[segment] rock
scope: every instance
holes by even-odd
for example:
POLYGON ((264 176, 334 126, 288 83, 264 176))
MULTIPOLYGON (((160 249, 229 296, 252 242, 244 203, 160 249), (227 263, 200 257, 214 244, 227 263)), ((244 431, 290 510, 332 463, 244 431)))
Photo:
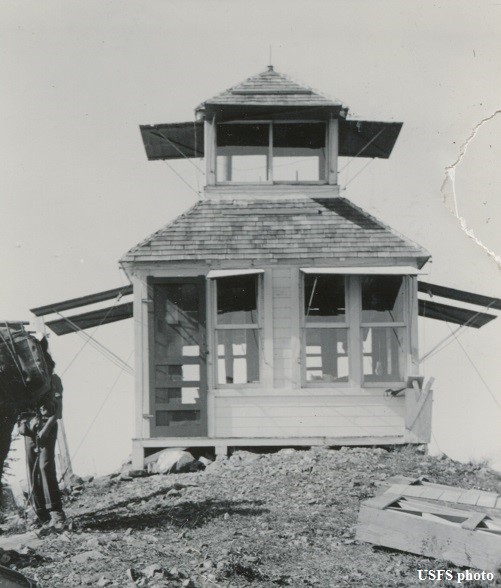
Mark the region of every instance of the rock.
POLYGON ((237 464, 251 463, 260 459, 262 454, 253 453, 248 451, 240 450, 239 451, 235 451, 229 459, 230 463, 237 464))
POLYGON ((96 550, 90 550, 78 554, 72 557, 71 560, 73 563, 82 564, 92 560, 96 560, 103 559, 104 555, 100 552, 96 550))
POLYGON ((126 572, 126 576, 131 582, 135 582, 140 578, 140 574, 133 568, 129 568, 126 572))
POLYGON ((15 511, 17 507, 15 498, 14 493, 11 487, 7 486, 2 486, 4 487, 0 487, 0 509, 3 513, 11 511, 15 511))
POLYGON ((283 448, 277 452, 277 455, 292 455, 296 453, 296 450, 293 448, 283 448))
POLYGON ((157 564, 151 564, 142 570, 142 574, 147 578, 152 578, 154 577, 156 573, 162 573, 163 569, 161 565, 157 564))
POLYGON ((132 478, 148 477, 148 472, 144 470, 132 469, 127 469, 121 474, 132 478))
POLYGON ((26 546, 35 549, 41 546, 43 542, 34 531, 31 531, 26 533, 7 536, 5 537, 0 537, 0 549, 7 550, 11 549, 18 550, 23 546, 26 546))
POLYGON ((178 490, 174 489, 172 489, 168 491, 166 495, 172 497, 177 497, 181 496, 181 494, 178 490))
POLYGON ((101 588, 109 585, 112 584, 112 581, 104 576, 101 576, 97 582, 97 586, 101 588))
POLYGON ((169 448, 160 452, 155 463, 149 464, 149 469, 150 473, 166 474, 171 473, 178 473, 184 470, 190 464, 195 461, 192 455, 188 452, 181 449, 169 448))

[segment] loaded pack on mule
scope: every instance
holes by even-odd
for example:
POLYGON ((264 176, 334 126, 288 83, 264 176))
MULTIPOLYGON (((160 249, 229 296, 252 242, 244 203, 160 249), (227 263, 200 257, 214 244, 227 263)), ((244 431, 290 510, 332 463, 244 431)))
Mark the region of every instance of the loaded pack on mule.
POLYGON ((0 485, 4 466, 10 446, 12 430, 19 414, 38 405, 39 401, 51 388, 51 380, 54 363, 49 353, 47 341, 45 337, 39 340, 31 333, 26 331, 22 322, 13 323, 5 322, 0 325, 0 485))
POLYGON ((20 329, 13 330, 8 323, 0 328, 0 386, 2 403, 10 404, 20 411, 26 410, 36 405, 40 398, 49 391, 51 384, 51 375, 54 363, 48 351, 47 339, 43 338, 40 342, 33 334, 26 331, 22 325, 20 329))

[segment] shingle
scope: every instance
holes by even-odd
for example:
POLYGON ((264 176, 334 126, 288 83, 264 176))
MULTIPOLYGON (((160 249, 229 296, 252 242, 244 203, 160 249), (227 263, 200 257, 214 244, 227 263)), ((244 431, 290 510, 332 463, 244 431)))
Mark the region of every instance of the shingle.
POLYGON ((122 262, 161 261, 169 262, 244 259, 263 259, 274 261, 311 258, 316 260, 339 259, 349 260, 364 257, 381 259, 395 257, 416 258, 420 267, 430 256, 426 250, 399 234, 344 198, 297 198, 279 201, 249 200, 222 201, 212 200, 200 201, 185 213, 133 248, 122 258, 122 262), (298 214, 302 211, 315 211, 315 214, 298 214))
POLYGON ((287 76, 269 68, 265 71, 251 77, 216 96, 205 101, 198 109, 202 108, 207 105, 287 105, 292 104, 302 106, 343 106, 341 101, 321 95, 308 86, 295 82, 287 76))

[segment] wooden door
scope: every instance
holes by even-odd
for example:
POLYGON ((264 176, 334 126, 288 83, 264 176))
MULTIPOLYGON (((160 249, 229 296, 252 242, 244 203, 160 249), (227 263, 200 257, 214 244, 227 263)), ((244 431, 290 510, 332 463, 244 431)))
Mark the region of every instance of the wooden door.
POLYGON ((158 280, 153 283, 153 323, 150 333, 151 381, 152 437, 187 437, 207 435, 207 392, 205 304, 205 277, 187 278, 158 280))

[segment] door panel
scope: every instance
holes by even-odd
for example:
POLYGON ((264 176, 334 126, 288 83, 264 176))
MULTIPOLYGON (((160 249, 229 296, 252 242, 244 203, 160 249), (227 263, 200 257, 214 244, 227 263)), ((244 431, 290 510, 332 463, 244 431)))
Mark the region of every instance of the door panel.
POLYGON ((151 376, 152 436, 163 436, 168 437, 205 436, 207 432, 207 413, 206 409, 207 397, 205 306, 205 277, 195 278, 167 279, 153 283, 152 349, 150 353, 152 358, 151 376))

